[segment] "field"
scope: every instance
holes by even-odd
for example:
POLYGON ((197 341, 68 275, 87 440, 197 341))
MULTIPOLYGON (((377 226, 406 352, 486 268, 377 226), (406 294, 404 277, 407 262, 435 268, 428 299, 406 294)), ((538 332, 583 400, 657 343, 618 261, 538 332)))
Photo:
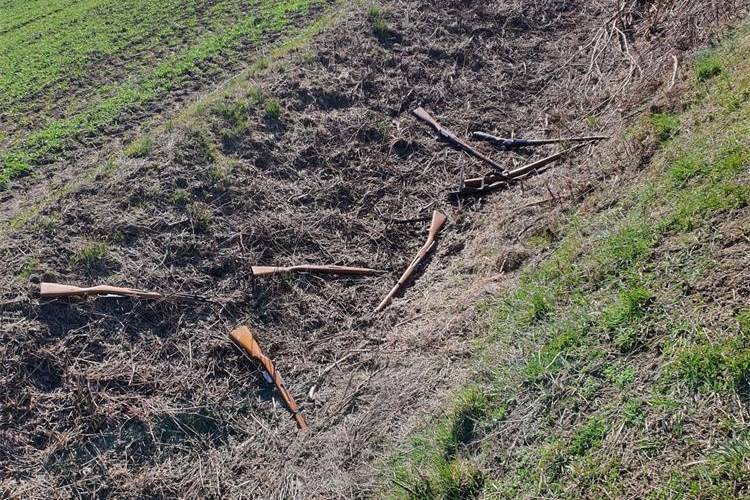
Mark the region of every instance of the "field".
MULTIPOLYGON (((0 216, 0 496, 116 498, 473 498, 730 497, 750 494, 748 439, 748 173, 748 2, 675 0, 615 5, 610 1, 477 2, 167 1, 0 1, 0 94, 2 181, 0 216), (482 129, 506 137, 608 136, 485 196, 449 198, 466 178, 488 173, 488 165, 442 141, 411 113, 420 105, 462 138, 482 129), (301 406, 311 430, 301 433, 263 371, 230 341, 227 334, 238 325, 249 325, 301 406), (136 300, 119 297, 41 299, 40 282, 79 285, 109 284, 165 292, 166 300, 136 300), (449 217, 433 251, 383 314, 372 312, 425 241, 433 209, 449 217), (252 275, 251 266, 298 264, 365 266, 382 272, 363 278, 296 274, 264 279, 252 275)), ((555 153, 566 144, 506 151, 471 141, 510 170, 555 153)))
POLYGON ((241 69, 241 52, 253 50, 296 20, 310 20, 312 10, 324 3, 316 0, 249 1, 245 0, 227 0, 208 3, 199 2, 133 0, 122 1, 88 0, 81 2, 7 2, 0 28, 0 141, 5 151, 1 158, 0 185, 7 185, 10 179, 29 172, 33 165, 52 161, 74 141, 123 130, 134 125, 133 115, 139 119, 159 111, 169 99, 185 100, 191 94, 241 69))

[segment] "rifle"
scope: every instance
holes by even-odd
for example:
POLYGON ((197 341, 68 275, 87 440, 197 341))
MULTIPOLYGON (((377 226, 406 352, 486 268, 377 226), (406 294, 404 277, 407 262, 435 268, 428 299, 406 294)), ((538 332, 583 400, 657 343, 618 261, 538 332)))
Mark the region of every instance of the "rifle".
POLYGON ((469 144, 457 137, 454 133, 440 125, 424 108, 420 107, 413 111, 414 115, 431 126, 440 136, 460 149, 471 155, 484 161, 494 167, 500 174, 505 173, 505 168, 495 161, 480 152, 469 144))
POLYGON ((144 291, 135 289, 103 285, 85 288, 80 287, 43 282, 40 286, 40 294, 42 298, 57 298, 77 296, 80 297, 112 295, 142 299, 160 299, 166 297, 160 293, 144 291))
POLYGON ((335 274, 361 276, 376 274, 382 272, 377 270, 365 268, 336 266, 316 265, 299 265, 295 266, 282 267, 264 266, 252 266, 252 275, 257 278, 265 278, 277 275, 284 274, 300 273, 304 272, 322 274, 335 274))
POLYGON ((419 251, 393 288, 381 302, 375 310, 376 313, 381 312, 391 301, 395 295, 411 276, 418 265, 434 247, 437 234, 439 233, 447 218, 442 212, 435 210, 433 214, 432 220, 428 235, 427 241, 419 251))
POLYGON ((247 326, 241 326, 230 333, 230 338, 252 358, 260 363, 266 372, 272 379, 277 389, 289 410, 292 414, 300 430, 304 431, 308 429, 305 419, 294 399, 287 389, 283 379, 271 360, 264 355, 259 344, 247 326))
POLYGON ((506 176, 501 177, 496 174, 492 173, 482 177, 466 179, 464 188, 458 191, 449 193, 449 197, 458 198, 473 195, 482 195, 488 193, 508 184, 509 180, 517 179, 532 171, 543 167, 565 155, 585 146, 587 144, 580 144, 575 146, 513 170, 509 171, 506 176))
POLYGON ((528 147, 533 147, 543 145, 563 143, 588 142, 609 139, 609 136, 597 136, 577 137, 550 139, 514 139, 498 137, 484 132, 472 132, 472 137, 489 142, 496 146, 506 150, 515 148, 528 147))

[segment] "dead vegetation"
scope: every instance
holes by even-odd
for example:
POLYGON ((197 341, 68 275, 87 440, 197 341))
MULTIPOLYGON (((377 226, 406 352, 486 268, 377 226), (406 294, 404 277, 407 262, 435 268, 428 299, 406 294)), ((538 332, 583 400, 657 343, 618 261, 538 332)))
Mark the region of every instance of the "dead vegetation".
MULTIPOLYGON (((422 105, 460 136, 479 129, 505 136, 559 137, 621 130, 629 117, 672 79, 673 63, 739 11, 738 2, 627 2, 617 10, 604 1, 468 2, 456 0, 431 4, 414 1, 387 2, 364 16, 358 9, 334 30, 317 38, 309 50, 270 66, 249 88, 237 88, 208 103, 206 111, 183 119, 149 145, 119 160, 111 174, 76 189, 0 242, 0 267, 5 285, 1 299, 0 487, 11 496, 144 496, 233 497, 243 495, 288 497, 368 496, 380 486, 369 465, 388 445, 413 429, 421 414, 437 407, 445 390, 465 377, 462 360, 469 355, 474 299, 497 284, 497 274, 517 268, 528 254, 515 248, 520 236, 554 229, 554 215, 568 203, 578 202, 615 168, 628 167, 628 159, 648 156, 638 143, 599 157, 588 147, 549 172, 522 182, 488 200, 455 205, 446 202, 446 193, 459 187, 458 178, 485 174, 486 166, 435 140, 409 112, 422 105), (192 305, 112 299, 77 302, 38 301, 34 294, 40 280, 86 285, 104 281, 145 290, 172 290, 207 297, 192 305), (304 411, 312 432, 293 439, 295 425, 271 388, 226 337, 239 324, 250 324, 304 411), (450 219, 421 278, 380 317, 371 312, 422 243, 433 208, 446 210, 450 219), (329 279, 308 275, 252 280, 252 265, 293 265, 301 263, 366 267, 390 271, 377 277, 329 279), (489 234, 479 221, 489 214, 506 223, 489 234), (502 257, 484 249, 508 245, 502 257)), ((553 147, 500 155, 487 146, 483 151, 507 163, 508 170, 552 153, 553 147)))

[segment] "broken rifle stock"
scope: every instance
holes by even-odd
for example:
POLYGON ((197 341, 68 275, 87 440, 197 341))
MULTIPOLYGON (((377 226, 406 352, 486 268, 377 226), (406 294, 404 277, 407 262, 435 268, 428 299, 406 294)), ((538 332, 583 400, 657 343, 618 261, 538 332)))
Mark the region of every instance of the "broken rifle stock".
POLYGON ((489 164, 496 169, 499 175, 505 174, 505 168, 501 165, 476 149, 461 139, 448 129, 444 127, 423 108, 419 107, 412 112, 415 116, 429 125, 443 138, 472 156, 482 160, 489 164))
POLYGON ((300 430, 304 431, 308 429, 305 419, 300 409, 291 394, 286 387, 283 379, 271 360, 264 355, 259 344, 247 326, 241 326, 230 333, 230 338, 252 358, 261 364, 266 372, 270 376, 287 407, 292 414, 300 430))
POLYGON ((376 313, 381 312, 392 300, 395 295, 407 281, 417 267, 434 247, 437 235, 443 226, 447 218, 441 211, 434 211, 431 224, 428 235, 427 241, 420 250, 400 278, 397 283, 388 294, 381 302, 375 310, 376 313))
POLYGON ((252 276, 258 278, 265 278, 278 275, 298 273, 333 274, 358 276, 375 275, 382 271, 367 268, 320 265, 298 265, 285 267, 271 266, 252 266, 252 276))
POLYGON ((509 149, 525 147, 532 147, 551 144, 583 142, 588 142, 609 139, 609 136, 597 136, 577 137, 550 139, 515 139, 499 137, 483 132, 478 131, 471 134, 471 137, 489 142, 496 146, 506 150, 509 149))

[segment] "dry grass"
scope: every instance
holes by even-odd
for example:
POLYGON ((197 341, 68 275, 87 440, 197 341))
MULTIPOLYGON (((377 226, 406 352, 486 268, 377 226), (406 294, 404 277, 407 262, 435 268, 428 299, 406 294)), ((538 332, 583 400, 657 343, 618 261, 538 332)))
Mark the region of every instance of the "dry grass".
MULTIPOLYGON (((643 33, 649 18, 633 11, 619 25, 610 2, 510 2, 470 5, 454 0, 434 8, 415 1, 383 2, 384 33, 360 10, 314 41, 311 51, 275 64, 245 88, 238 88, 158 136, 146 158, 122 159, 111 175, 73 190, 0 243, 0 264, 9 285, 3 292, 0 379, 5 389, 1 397, 0 484, 13 496, 45 495, 184 496, 366 496, 380 487, 370 465, 389 443, 410 433, 422 415, 444 401, 445 389, 463 380, 474 326, 474 300, 495 284, 490 278, 508 262, 488 262, 478 245, 510 242, 562 208, 526 205, 555 193, 578 201, 599 179, 600 171, 579 157, 568 175, 562 168, 531 179, 489 201, 447 206, 444 193, 455 188, 460 173, 481 174, 486 167, 439 143, 407 112, 422 104, 458 133, 480 129, 510 134, 555 136, 622 127, 623 114, 669 78, 672 66, 665 47, 678 54, 701 41, 717 26, 710 19, 682 45, 670 45, 672 37, 643 33), (39 278, 85 284, 96 279, 148 289, 200 293, 210 300, 196 305, 109 300, 41 303, 32 295, 39 278), (294 439, 294 425, 258 372, 228 341, 226 333, 239 323, 251 324, 305 411, 313 432, 294 439), (426 217, 435 206, 449 211, 451 222, 421 278, 379 318, 370 312, 424 240, 426 223, 398 221, 426 217), (378 278, 325 280, 310 276, 252 282, 248 266, 302 262, 368 266, 390 271, 378 278), (107 243, 103 264, 83 271, 74 265, 74 251, 91 241, 107 243), (507 221, 502 233, 488 234, 481 224, 482 212, 507 221), (26 280, 16 276, 32 258, 39 270, 26 280), (598 41, 580 50, 602 28, 598 41), (617 31, 633 42, 619 44, 617 31), (629 55, 638 54, 638 71, 629 55)), ((518 165, 550 151, 541 150, 506 159, 518 165)), ((473 485, 472 471, 458 466, 449 472, 473 485)), ((533 318, 545 312, 541 299, 533 318)))

